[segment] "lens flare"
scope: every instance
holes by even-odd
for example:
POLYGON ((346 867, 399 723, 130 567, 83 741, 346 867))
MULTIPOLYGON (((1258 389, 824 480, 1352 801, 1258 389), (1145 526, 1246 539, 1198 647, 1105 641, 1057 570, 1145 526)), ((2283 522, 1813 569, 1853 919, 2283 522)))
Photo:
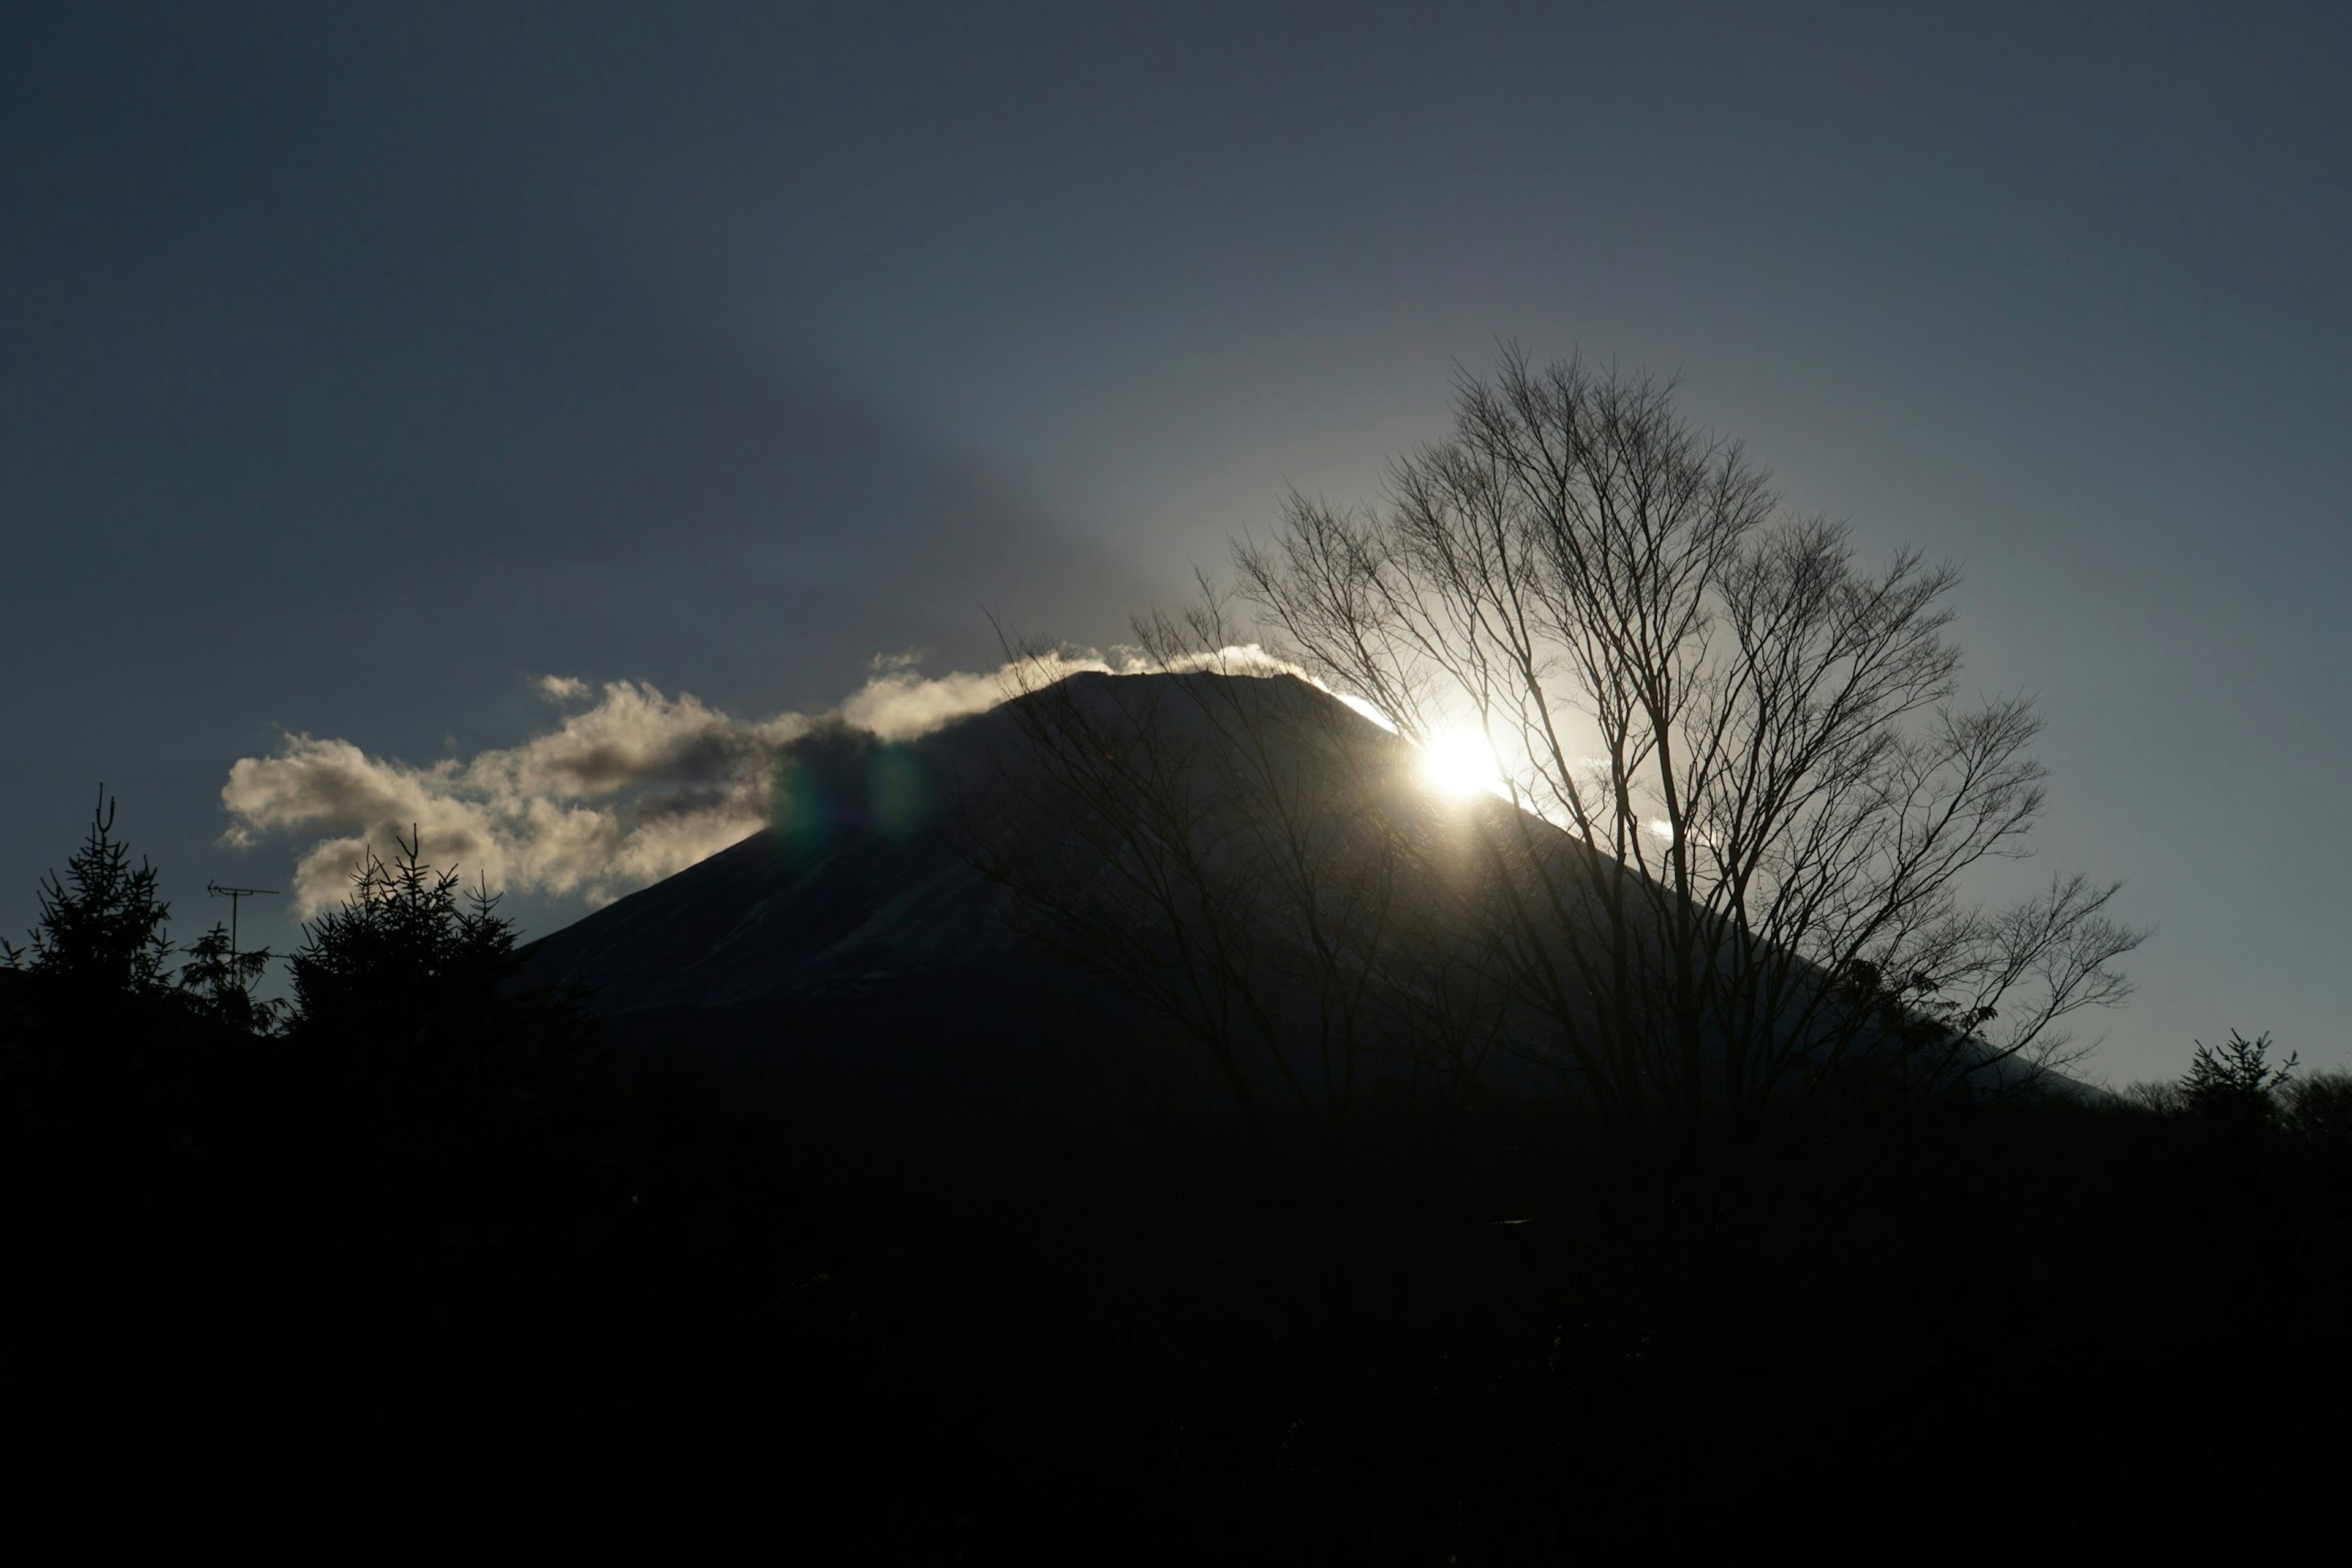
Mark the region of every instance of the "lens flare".
POLYGON ((1464 801, 1483 793, 1502 794, 1503 785, 1493 752, 1483 734, 1473 729, 1457 729, 1437 735, 1422 750, 1421 769, 1424 784, 1434 792, 1464 801))

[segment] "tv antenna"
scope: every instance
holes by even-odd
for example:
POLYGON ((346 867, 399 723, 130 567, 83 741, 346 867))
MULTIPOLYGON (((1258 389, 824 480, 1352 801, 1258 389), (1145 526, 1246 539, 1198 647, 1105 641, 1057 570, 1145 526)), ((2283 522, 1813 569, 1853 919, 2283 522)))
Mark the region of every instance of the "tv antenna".
POLYGON ((231 942, 231 958, 233 963, 238 952, 237 939, 237 921, 242 898, 249 896, 278 896, 278 890, 255 888, 235 887, 224 887, 214 881, 207 881, 207 892, 214 896, 227 896, 232 901, 231 942))

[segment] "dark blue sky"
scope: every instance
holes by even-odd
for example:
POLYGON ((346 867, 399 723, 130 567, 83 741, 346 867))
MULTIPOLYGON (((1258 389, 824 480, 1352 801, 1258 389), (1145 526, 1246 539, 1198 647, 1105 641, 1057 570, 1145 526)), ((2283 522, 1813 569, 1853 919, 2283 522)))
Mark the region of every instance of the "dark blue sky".
MULTIPOLYGON (((2042 692, 2055 775, 2043 861, 2126 879, 2124 913, 2158 926, 2100 1066, 2116 1079, 2179 1070, 2191 1036, 2269 1028, 2311 1061, 2352 1063, 2334 991, 2352 847, 2345 822, 2352 367, 2352 52, 2341 7, 1129 7, 688 6, 557 7, 52 8, 0 25, 0 626, 7 765, 0 773, 0 921, 29 921, 35 878, 70 849, 101 775, 191 928, 208 877, 286 885, 299 840, 218 849, 228 766, 302 731, 418 763, 514 742, 551 720, 530 678, 640 679, 746 715, 829 704, 866 679, 873 656, 919 646, 937 672, 992 663, 988 607, 1036 629, 1100 642, 1274 510, 1283 485, 1367 496, 1387 456, 1440 430, 1454 367, 1490 363, 1497 338, 1681 373, 1693 416, 1746 438, 1798 509, 1844 515, 1872 550, 1908 542, 1966 563, 1962 633, 1979 688, 2042 692)), ((525 906, 539 927, 578 910, 553 898, 525 906)))

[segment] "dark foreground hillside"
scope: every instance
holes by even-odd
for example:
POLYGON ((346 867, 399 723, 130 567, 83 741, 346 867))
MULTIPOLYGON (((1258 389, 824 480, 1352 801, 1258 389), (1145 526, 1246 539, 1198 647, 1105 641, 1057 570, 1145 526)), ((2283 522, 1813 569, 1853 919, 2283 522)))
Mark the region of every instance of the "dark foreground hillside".
POLYGON ((1245 1131, 1213 1077, 1184 1080, 1187 1038, 969 916, 976 880, 920 832, 757 839, 533 949, 409 840, 307 929, 282 1010, 252 998, 262 961, 221 931, 173 950, 150 868, 133 866, 105 807, 0 974, 0 1498, 7 1540, 88 1556, 121 1539, 173 1551, 224 1542, 340 1557, 390 1542, 429 1550, 735 1540, 777 1554, 929 1563, 1026 1556, 1370 1563, 1549 1562, 1588 1549, 1927 1548, 1958 1540, 2074 1548, 2328 1528, 2352 1339, 2352 1093, 2284 1093, 2252 1042, 2208 1059, 2197 1093, 2136 1101, 1905 1095, 1865 1075, 1766 1125, 1604 1131, 1567 1097, 1386 1074, 1327 1114, 1271 1108, 1245 1131), (647 1005, 567 988, 636 963, 647 1005))
POLYGON ((2352 1262, 2352 1146, 2322 1130, 2061 1104, 1853 1118, 1776 1147, 1696 1156, 1670 1142, 1607 1149, 1570 1114, 1488 1104, 1439 1146, 1370 1111, 1337 1200, 1303 1202, 1202 1120, 1054 1116, 816 1118, 744 1063, 684 1043, 618 1055, 577 1025, 519 1015, 362 1043, 257 1038, 138 1001, 70 1008, 14 973, 0 975, 5 1070, 5 1500, 9 1538, 86 1552, 110 1536, 350 1552, 395 1539, 442 1546, 732 1537, 761 1553, 934 1562, 1027 1555, 1350 1563, 1552 1562, 1582 1549, 1696 1544, 1914 1551, 1961 1537, 2060 1548, 2336 1529, 2352 1262))

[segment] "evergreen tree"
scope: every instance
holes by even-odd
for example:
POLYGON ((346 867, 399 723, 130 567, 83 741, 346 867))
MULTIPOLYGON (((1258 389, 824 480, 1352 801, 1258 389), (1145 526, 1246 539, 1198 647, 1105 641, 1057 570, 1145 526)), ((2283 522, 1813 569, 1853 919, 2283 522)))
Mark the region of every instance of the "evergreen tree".
POLYGON ((267 948, 241 952, 234 951, 227 926, 217 921, 203 938, 183 950, 190 960, 179 971, 178 984, 182 993, 196 1008, 244 1031, 268 1033, 284 1004, 280 999, 257 1000, 252 993, 266 973, 272 955, 267 948))
POLYGON ((132 868, 128 847, 112 837, 117 805, 100 788, 100 801, 83 847, 71 857, 62 878, 52 870, 38 893, 39 921, 32 931, 29 952, 0 941, 7 963, 85 992, 111 995, 152 995, 166 989, 166 963, 172 952, 165 931, 169 907, 157 896, 157 874, 143 858, 132 868))
POLYGON ((498 984, 513 966, 514 926, 494 911, 499 900, 486 886, 463 890, 457 872, 430 866, 421 859, 421 834, 396 839, 396 856, 389 863, 371 852, 352 875, 353 889, 341 906, 304 925, 305 944, 290 957, 296 1031, 390 1043, 446 1034, 485 1017, 495 1005, 498 984))
POLYGON ((2289 1080, 2300 1059, 2293 1053, 2283 1065, 2272 1068, 2266 1058, 2272 1038, 2267 1033, 2249 1041, 2232 1028, 2227 1041, 2217 1049, 2197 1042, 2190 1069, 2179 1085, 2184 1106, 2192 1112, 2267 1123, 2276 1117, 2278 1092, 2289 1080))

